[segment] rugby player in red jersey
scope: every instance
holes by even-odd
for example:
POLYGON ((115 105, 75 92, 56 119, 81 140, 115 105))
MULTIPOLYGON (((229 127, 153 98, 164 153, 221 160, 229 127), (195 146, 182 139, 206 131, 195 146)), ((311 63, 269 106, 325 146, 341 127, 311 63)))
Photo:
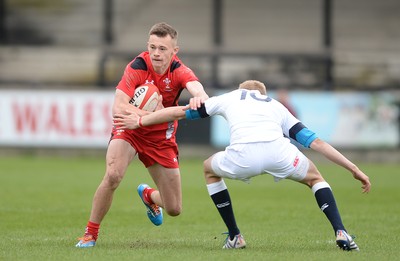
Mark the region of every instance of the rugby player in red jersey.
MULTIPOLYGON (((105 176, 94 194, 90 216, 84 235, 75 246, 82 248, 95 246, 100 225, 111 206, 114 193, 124 176, 129 165, 136 155, 147 169, 158 189, 151 188, 146 184, 139 185, 138 192, 147 209, 147 215, 153 224, 162 225, 163 216, 162 209, 170 216, 180 215, 182 206, 181 182, 178 158, 178 149, 175 136, 178 124, 174 121, 134 130, 122 130, 113 129, 107 151, 105 176)), ((177 30, 165 23, 157 23, 150 29, 147 50, 139 55, 126 66, 123 76, 116 89, 112 111, 113 115, 131 110, 135 111, 139 115, 144 115, 149 113, 133 106, 130 102, 134 94, 135 88, 149 82, 157 86, 161 95, 157 109, 165 107, 177 106, 180 94, 185 88, 194 98, 189 102, 195 107, 199 107, 208 97, 202 85, 192 70, 183 64, 177 56, 179 48, 177 44, 177 30)))

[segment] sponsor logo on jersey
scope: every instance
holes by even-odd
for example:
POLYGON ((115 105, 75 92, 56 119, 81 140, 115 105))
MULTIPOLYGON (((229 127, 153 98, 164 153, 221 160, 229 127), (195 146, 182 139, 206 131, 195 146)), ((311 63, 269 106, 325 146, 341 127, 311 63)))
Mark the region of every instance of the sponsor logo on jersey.
POLYGON ((145 84, 153 84, 154 86, 154 80, 147 80, 146 78, 145 84))
POLYGON ((295 167, 298 165, 299 161, 299 157, 297 155, 293 163, 294 168, 295 167))

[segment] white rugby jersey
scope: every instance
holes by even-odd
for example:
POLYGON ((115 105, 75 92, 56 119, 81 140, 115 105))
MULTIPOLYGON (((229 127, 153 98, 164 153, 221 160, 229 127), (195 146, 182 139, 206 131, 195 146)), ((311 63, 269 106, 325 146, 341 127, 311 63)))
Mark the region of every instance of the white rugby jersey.
POLYGON ((206 112, 209 116, 216 115, 220 115, 226 119, 229 125, 230 131, 230 144, 271 141, 283 136, 283 134, 289 138, 289 130, 296 124, 300 122, 279 102, 263 94, 256 90, 239 89, 219 96, 212 97, 205 101, 205 108, 206 112))

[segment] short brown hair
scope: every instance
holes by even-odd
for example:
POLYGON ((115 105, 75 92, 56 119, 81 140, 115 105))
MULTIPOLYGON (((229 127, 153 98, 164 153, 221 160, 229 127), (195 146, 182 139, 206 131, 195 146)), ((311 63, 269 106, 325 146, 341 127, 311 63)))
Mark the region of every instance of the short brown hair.
POLYGON ((149 32, 149 36, 151 35, 155 35, 159 37, 166 37, 168 34, 171 38, 172 39, 177 40, 178 36, 178 32, 171 26, 163 21, 152 26, 149 32))
POLYGON ((248 80, 243 82, 239 85, 239 89, 257 90, 260 91, 261 94, 266 95, 266 86, 262 82, 255 80, 248 80))

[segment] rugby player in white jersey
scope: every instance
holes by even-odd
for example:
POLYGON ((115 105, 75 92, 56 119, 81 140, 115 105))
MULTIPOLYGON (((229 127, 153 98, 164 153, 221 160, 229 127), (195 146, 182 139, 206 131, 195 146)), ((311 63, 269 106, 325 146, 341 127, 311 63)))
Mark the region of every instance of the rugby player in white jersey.
POLYGON ((141 117, 133 112, 128 111, 124 114, 115 115, 115 127, 123 129, 133 129, 158 123, 172 121, 178 119, 194 119, 203 118, 215 115, 221 115, 227 120, 230 130, 230 143, 224 151, 218 152, 204 161, 204 172, 208 191, 222 218, 228 229, 228 235, 223 248, 243 248, 247 245, 236 223, 229 194, 223 178, 247 181, 252 177, 263 174, 271 174, 275 180, 288 179, 307 185, 313 192, 319 207, 325 214, 332 226, 336 237, 337 246, 344 250, 357 252, 359 248, 344 226, 330 186, 324 179, 312 161, 307 158, 297 147, 290 143, 289 137, 303 145, 320 153, 333 162, 343 167, 352 173, 353 177, 362 183, 362 191, 367 194, 370 190, 371 184, 368 177, 353 163, 333 147, 319 138, 296 118, 279 102, 267 96, 265 85, 260 81, 248 80, 239 85, 239 89, 203 101, 198 99, 190 105, 166 108, 141 117))

